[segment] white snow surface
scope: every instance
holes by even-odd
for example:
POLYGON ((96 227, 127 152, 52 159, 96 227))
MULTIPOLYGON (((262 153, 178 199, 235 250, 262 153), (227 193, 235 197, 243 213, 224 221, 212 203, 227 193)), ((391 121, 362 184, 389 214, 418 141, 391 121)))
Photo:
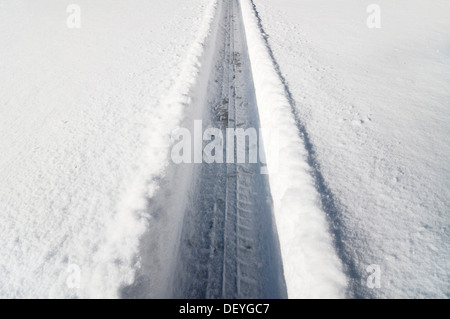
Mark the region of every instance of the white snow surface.
POLYGON ((315 188, 314 181, 308 161, 308 152, 297 127, 283 83, 275 68, 266 43, 261 32, 251 1, 241 1, 247 38, 261 125, 264 134, 263 138, 267 143, 266 152, 271 190, 274 203, 274 212, 277 225, 289 298, 341 298, 345 296, 346 278, 342 271, 342 265, 336 253, 328 227, 325 213, 322 209, 319 194, 315 188), (276 147, 270 145, 271 138, 268 134, 277 132, 276 147))
POLYGON ((318 187, 329 198, 326 209, 336 237, 336 243, 352 283, 349 287, 349 296, 391 298, 449 298, 450 289, 450 216, 450 175, 448 165, 450 154, 450 1, 411 1, 301 0, 254 0, 270 45, 291 93, 296 109, 308 135, 315 164, 324 181, 318 187), (367 8, 373 2, 381 7, 381 29, 370 29, 366 26, 367 8), (381 272, 381 289, 368 289, 366 267, 373 264, 379 265, 381 272))
MULTIPOLYGON (((68 1, 0 1, 0 298, 114 298, 126 296, 171 297, 185 209, 192 180, 193 166, 174 167, 170 160, 171 133, 178 127, 202 118, 204 99, 215 92, 206 92, 216 46, 219 0, 145 0, 77 1, 81 9, 81 29, 69 29, 66 25, 68 1)), ((289 298, 449 297, 450 245, 449 219, 450 197, 449 146, 450 120, 450 2, 443 0, 377 1, 381 8, 381 29, 369 29, 366 25, 368 0, 240 0, 261 127, 280 132, 279 153, 265 145, 269 168, 276 169, 268 176, 289 298), (368 289, 366 267, 373 264, 381 266, 381 288, 368 289)))
POLYGON ((193 0, 186 2, 175 0, 88 1, 82 0, 75 2, 81 7, 81 29, 69 29, 66 25, 68 1, 19 1, 0 1, 0 133, 0 297, 19 298, 117 297, 121 286, 133 281, 139 238, 146 228, 146 217, 138 211, 146 206, 145 198, 154 190, 145 182, 162 173, 165 165, 165 153, 170 141, 171 123, 177 120, 178 109, 161 109, 164 102, 174 89, 174 82, 184 71, 189 50, 196 41, 209 0, 193 0), (81 269, 79 289, 73 269, 81 269))

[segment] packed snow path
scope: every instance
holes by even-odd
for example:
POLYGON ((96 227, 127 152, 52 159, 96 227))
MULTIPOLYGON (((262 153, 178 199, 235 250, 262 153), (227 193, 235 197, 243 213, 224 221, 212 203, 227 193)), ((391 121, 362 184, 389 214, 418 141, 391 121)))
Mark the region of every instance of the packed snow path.
MULTIPOLYGON (((234 147, 234 163, 224 163, 202 164, 194 174, 195 178, 194 192, 186 211, 181 239, 179 260, 176 274, 175 297, 203 298, 278 298, 286 296, 279 245, 273 218, 272 204, 267 177, 260 174, 261 168, 260 164, 237 164, 236 141, 234 147)), ((237 0, 223 1, 220 19, 220 26, 217 38, 215 60, 210 73, 207 91, 209 109, 205 110, 203 120, 204 127, 222 128, 226 146, 226 128, 259 128, 259 120, 240 7, 237 0)), ((258 146, 246 144, 246 152, 258 146)))
POLYGON ((241 298, 330 297, 343 296, 346 284, 339 260, 334 250, 324 213, 318 204, 320 200, 307 160, 307 151, 297 128, 283 84, 276 70, 250 2, 234 0, 212 1, 205 17, 203 30, 187 58, 186 70, 175 87, 175 94, 161 109, 183 112, 183 117, 172 130, 173 145, 179 145, 180 134, 193 143, 193 156, 183 156, 183 163, 174 159, 178 151, 172 150, 172 158, 160 176, 149 181, 147 207, 138 213, 147 217, 147 232, 141 238, 140 252, 136 257, 137 272, 133 284, 121 288, 121 297, 128 298, 241 298), (205 155, 211 153, 206 148, 221 137, 225 146, 224 162, 207 163, 205 155), (228 131, 260 129, 258 138, 246 138, 243 149, 239 144, 239 138, 227 137, 228 131), (258 164, 239 164, 254 162, 248 157, 261 150, 258 164), (279 135, 276 148, 269 129, 275 129, 279 135), (270 175, 260 174, 267 171, 262 165, 266 156, 270 175), (200 158, 202 154, 200 146, 204 146, 203 163, 200 158), (197 124, 202 121, 202 131, 197 124), (243 152, 247 160, 242 161, 243 152), (279 157, 284 163, 277 163, 279 157))

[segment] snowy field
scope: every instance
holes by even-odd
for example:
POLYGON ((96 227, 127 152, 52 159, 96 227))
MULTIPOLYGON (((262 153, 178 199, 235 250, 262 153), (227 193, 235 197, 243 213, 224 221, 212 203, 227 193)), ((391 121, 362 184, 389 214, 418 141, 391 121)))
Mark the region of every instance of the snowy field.
POLYGON ((353 277, 348 294, 360 297, 372 297, 447 298, 450 293, 450 215, 450 176, 448 162, 450 155, 450 3, 446 1, 375 1, 381 7, 381 29, 368 29, 365 22, 370 15, 365 10, 372 1, 333 1, 255 0, 271 46, 294 99, 297 112, 308 133, 321 188, 331 199, 324 202, 336 239, 337 246, 348 272, 353 277), (364 283, 368 275, 366 268, 373 263, 381 268, 381 289, 368 289, 364 283))
POLYGON ((450 2, 443 0, 376 0, 154 0, 0 1, 0 298, 443 298, 450 297, 450 173, 447 163, 450 157, 450 2), (207 140, 231 142, 226 130, 264 128, 253 145, 251 141, 245 151, 260 150, 265 163, 239 163, 239 141, 232 145, 233 157, 211 164, 205 162, 207 140), (177 163, 173 147, 186 132, 193 134, 192 157, 201 163, 177 163), (366 9, 375 2, 382 11, 373 21, 374 12, 366 9), (196 134, 203 136, 198 154, 196 134), (207 139, 205 128, 217 128, 207 139), (371 27, 379 16, 380 28, 371 27))
POLYGON ((163 136, 170 133, 171 122, 176 120, 177 113, 161 109, 161 103, 182 71, 187 52, 198 35, 208 1, 200 0, 181 2, 176 0, 146 1, 78 1, 81 11, 81 29, 67 28, 66 21, 71 15, 65 11, 72 2, 47 0, 33 1, 0 1, 0 134, 0 213, 0 297, 117 297, 120 286, 133 280, 139 236, 145 231, 146 218, 135 213, 145 206, 146 183, 164 167, 165 156, 159 151, 170 141, 163 136), (67 285, 71 275, 77 277, 75 266, 79 266, 81 282, 67 285))

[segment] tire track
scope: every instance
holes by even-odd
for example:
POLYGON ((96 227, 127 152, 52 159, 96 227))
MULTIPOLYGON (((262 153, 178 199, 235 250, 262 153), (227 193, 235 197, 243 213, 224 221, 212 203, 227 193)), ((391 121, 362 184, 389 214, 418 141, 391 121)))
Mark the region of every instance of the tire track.
MULTIPOLYGON (((192 183, 192 191, 185 214, 177 265, 174 276, 174 297, 183 298, 282 298, 287 297, 277 233, 273 217, 273 207, 267 176, 259 174, 262 166, 258 163, 237 163, 239 142, 233 136, 227 137, 226 128, 236 129, 259 128, 259 118, 239 0, 223 0, 217 16, 221 26, 215 38, 216 51, 213 65, 203 70, 208 78, 206 101, 199 101, 204 109, 202 121, 204 128, 213 127, 222 129, 225 145, 231 137, 234 145, 234 163, 226 163, 198 164, 194 171, 192 183)), ((244 146, 247 154, 259 147, 249 142, 244 146)))

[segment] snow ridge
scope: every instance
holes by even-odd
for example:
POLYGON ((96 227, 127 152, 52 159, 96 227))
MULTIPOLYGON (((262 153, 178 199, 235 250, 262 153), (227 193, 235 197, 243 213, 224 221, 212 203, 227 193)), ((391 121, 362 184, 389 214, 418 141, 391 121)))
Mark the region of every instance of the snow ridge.
POLYGON ((204 79, 201 74, 204 65, 208 65, 214 49, 209 43, 214 43, 209 39, 214 35, 217 24, 214 20, 219 9, 218 0, 210 1, 205 10, 196 40, 192 43, 180 73, 166 98, 161 103, 161 108, 165 111, 160 113, 159 121, 148 133, 152 163, 152 172, 158 172, 147 177, 146 204, 140 209, 148 220, 146 230, 141 239, 138 266, 134 280, 130 285, 122 287, 120 294, 122 298, 171 298, 173 294, 173 274, 175 270, 188 193, 191 185, 192 165, 174 165, 170 158, 170 151, 172 134, 180 127, 185 127, 184 123, 192 122, 189 118, 195 118, 200 111, 192 106, 204 79))
POLYGON ((269 178, 274 205, 275 214, 281 248, 289 298, 340 298, 345 296, 347 281, 341 262, 336 252, 327 222, 326 215, 322 207, 320 196, 315 186, 312 169, 308 163, 309 156, 304 137, 299 132, 289 99, 286 94, 285 85, 276 68, 276 63, 271 55, 259 25, 256 8, 252 0, 245 0, 241 2, 244 23, 252 68, 261 124, 263 129, 263 139, 269 142, 268 132, 272 129, 278 129, 279 137, 279 148, 277 152, 267 148, 266 153, 269 171, 276 171, 269 178), (272 166, 280 162, 279 168, 272 166))

